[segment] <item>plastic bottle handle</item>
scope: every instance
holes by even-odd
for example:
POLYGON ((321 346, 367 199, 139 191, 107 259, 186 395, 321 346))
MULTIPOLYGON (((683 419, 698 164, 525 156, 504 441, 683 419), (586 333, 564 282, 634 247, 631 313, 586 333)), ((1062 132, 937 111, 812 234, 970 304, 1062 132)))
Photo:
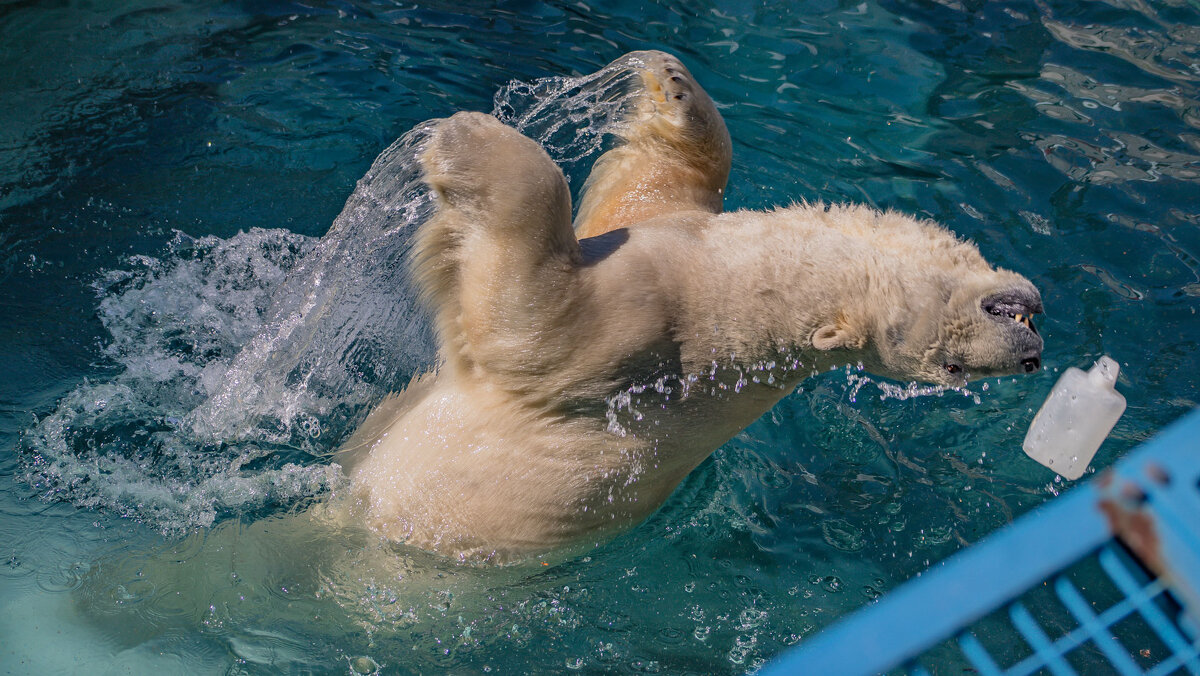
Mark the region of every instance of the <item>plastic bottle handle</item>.
POLYGON ((1107 356, 1102 356, 1088 372, 1089 380, 1096 386, 1108 389, 1113 389, 1115 385, 1119 371, 1119 364, 1107 356))

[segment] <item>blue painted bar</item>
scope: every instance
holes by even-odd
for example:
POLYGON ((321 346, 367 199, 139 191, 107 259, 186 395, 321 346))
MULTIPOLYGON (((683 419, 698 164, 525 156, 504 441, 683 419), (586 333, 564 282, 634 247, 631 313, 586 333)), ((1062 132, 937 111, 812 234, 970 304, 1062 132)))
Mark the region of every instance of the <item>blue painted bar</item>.
POLYGON ((1111 636, 1111 632, 1106 629, 1119 618, 1104 623, 1096 615, 1075 585, 1065 577, 1059 577, 1055 582, 1055 592, 1069 612, 1080 622, 1081 627, 1092 639, 1117 671, 1123 676, 1138 676, 1143 672, 1130 656, 1127 649, 1111 636))
POLYGON ((1060 496, 1040 512, 1052 512, 1032 530, 1003 529, 882 597, 868 612, 858 613, 801 645, 796 652, 768 665, 761 673, 765 676, 789 674, 877 674, 888 670, 941 641, 1019 595, 1027 589, 1088 554, 1111 538, 1104 516, 1093 507, 1099 495, 1089 483, 1060 496), (1054 513, 1072 519, 1072 537, 1064 538, 1054 513))
MULTIPOLYGON (((958 633, 961 647, 973 662, 972 649, 983 651, 982 657, 992 662, 983 647, 965 630, 978 619, 1016 599, 1021 594, 1095 552, 1114 538, 1100 506, 1101 499, 1113 497, 1102 485, 1108 478, 1086 482, 885 595, 879 602, 849 617, 766 666, 760 673, 769 676, 788 674, 878 674, 915 659, 925 650, 958 633), (1070 537, 1063 537, 1064 524, 1069 524, 1070 537)), ((1162 552, 1170 567, 1171 588, 1195 614, 1200 608, 1200 416, 1199 410, 1184 417, 1126 457, 1106 475, 1117 485, 1133 483, 1143 490, 1160 529, 1162 552)), ((1196 650, 1135 583, 1128 592, 1141 597, 1138 608, 1175 653, 1172 661, 1194 672, 1196 650)), ((982 672, 992 672, 996 665, 975 665, 982 672)), ((1126 582, 1134 582, 1125 570, 1126 582)))
POLYGON ((969 633, 965 633, 959 636, 958 641, 960 648, 976 670, 983 676, 1001 676, 1003 673, 986 649, 975 636, 969 633))
POLYGON ((1125 595, 1132 599, 1142 596, 1142 601, 1138 604, 1138 611, 1165 644, 1176 654, 1185 653, 1189 648, 1189 643, 1153 601, 1152 596, 1144 595, 1142 587, 1112 552, 1103 552, 1100 558, 1101 565, 1125 595))
POLYGON ((1034 648, 1036 658, 1033 665, 1025 672, 1033 673, 1043 666, 1047 667, 1054 676, 1077 676, 1076 672, 1070 667, 1054 644, 1022 603, 1017 602, 1009 606, 1009 614, 1014 625, 1030 645, 1034 648))
POLYGON ((1169 674, 1178 674, 1181 666, 1186 668, 1189 673, 1194 675, 1200 673, 1200 648, 1194 647, 1187 652, 1183 653, 1174 653, 1150 671, 1146 672, 1146 676, 1165 676, 1169 674))

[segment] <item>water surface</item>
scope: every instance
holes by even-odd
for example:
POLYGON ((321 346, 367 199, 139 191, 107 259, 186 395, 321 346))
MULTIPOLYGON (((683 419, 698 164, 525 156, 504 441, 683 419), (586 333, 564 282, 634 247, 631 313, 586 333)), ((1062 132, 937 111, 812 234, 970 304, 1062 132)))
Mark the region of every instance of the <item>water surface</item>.
POLYGON ((157 671, 172 673, 584 671, 742 673, 1070 487, 1020 453, 1023 431, 1060 370, 1109 353, 1120 362, 1129 409, 1093 465, 1102 468, 1190 408, 1200 392, 1200 201, 1200 9, 1193 2, 793 2, 352 4, 245 3, 0 4, 0 527, 0 664, 8 672, 157 671), (972 384, 969 391, 910 397, 899 384, 866 380, 852 367, 814 378, 702 464, 648 522, 577 561, 534 573, 479 571, 385 547, 364 533, 334 532, 300 514, 342 486, 328 455, 369 405, 432 359, 427 323, 397 271, 407 225, 428 206, 407 182, 402 143, 354 193, 378 155, 420 122, 468 108, 515 115, 549 96, 557 108, 531 122, 579 189, 605 116, 574 107, 559 80, 528 88, 510 83, 591 73, 624 52, 649 47, 679 54, 721 107, 736 146, 726 208, 763 208, 796 200, 859 201, 935 219, 978 244, 988 260, 1030 277, 1046 299, 1044 372, 972 384), (566 118, 559 131, 535 122, 566 118))

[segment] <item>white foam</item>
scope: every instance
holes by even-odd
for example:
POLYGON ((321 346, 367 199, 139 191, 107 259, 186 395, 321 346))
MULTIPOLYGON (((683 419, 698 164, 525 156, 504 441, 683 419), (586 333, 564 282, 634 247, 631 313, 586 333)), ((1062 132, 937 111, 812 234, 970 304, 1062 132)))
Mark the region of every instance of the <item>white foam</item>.
MULTIPOLYGON (((323 461, 373 404, 436 359, 430 323, 418 305, 406 264, 413 231, 433 212, 433 202, 420 177, 417 156, 434 123, 424 123, 383 151, 360 181, 327 234, 318 240, 279 229, 253 229, 226 239, 176 234, 159 257, 132 256, 121 269, 103 272, 95 284, 99 318, 111 338, 101 351, 117 374, 100 382, 84 381, 23 436, 24 478, 48 500, 68 500, 79 507, 105 509, 172 532, 212 524, 226 513, 287 506, 325 493, 342 481, 338 468, 323 461)), ((620 67, 577 78, 552 78, 508 85, 495 95, 495 115, 543 144, 555 159, 568 164, 595 157, 633 95, 629 70, 620 67)))
MULTIPOLYGON (((269 445, 234 443, 244 436, 261 443, 275 440, 267 429, 256 435, 245 423, 264 410, 244 410, 242 425, 215 439, 196 436, 192 420, 206 401, 214 383, 236 377, 232 365, 244 344, 260 331, 271 296, 300 258, 313 248, 313 240, 281 230, 253 230, 225 240, 214 237, 195 239, 178 232, 161 258, 134 256, 126 269, 103 273, 95 286, 100 297, 98 316, 111 338, 102 351, 120 370, 116 376, 103 382, 83 382, 59 402, 58 408, 25 434, 25 477, 48 499, 66 499, 81 507, 110 509, 168 530, 211 524, 221 511, 253 509, 276 503, 287 503, 326 491, 338 481, 336 468, 281 462, 260 471, 243 471, 246 463, 273 455, 269 445)), ((302 397, 301 391, 276 391, 283 399, 302 397)))
POLYGON ((84 382, 61 401, 57 409, 25 434, 25 477, 49 499, 68 500, 81 507, 105 508, 170 531, 211 524, 223 513, 289 504, 324 493, 340 481, 338 469, 319 462, 374 401, 404 384, 411 373, 434 359, 429 323, 419 311, 404 263, 413 229, 428 216, 433 204, 421 183, 415 157, 429 127, 423 124, 384 151, 359 183, 327 235, 317 240, 278 229, 254 229, 227 239, 177 234, 160 257, 134 256, 124 269, 104 272, 96 284, 99 318, 111 337, 102 352, 119 371, 101 383, 84 382))

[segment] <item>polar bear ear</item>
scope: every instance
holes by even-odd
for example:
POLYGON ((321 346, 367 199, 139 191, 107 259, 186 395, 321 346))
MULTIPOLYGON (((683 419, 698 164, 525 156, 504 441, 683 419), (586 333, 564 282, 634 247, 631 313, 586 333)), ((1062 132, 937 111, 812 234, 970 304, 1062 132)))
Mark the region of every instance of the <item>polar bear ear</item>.
POLYGON ((861 339, 845 326, 839 323, 820 326, 813 335, 811 341, 814 348, 824 351, 861 347, 861 339))

